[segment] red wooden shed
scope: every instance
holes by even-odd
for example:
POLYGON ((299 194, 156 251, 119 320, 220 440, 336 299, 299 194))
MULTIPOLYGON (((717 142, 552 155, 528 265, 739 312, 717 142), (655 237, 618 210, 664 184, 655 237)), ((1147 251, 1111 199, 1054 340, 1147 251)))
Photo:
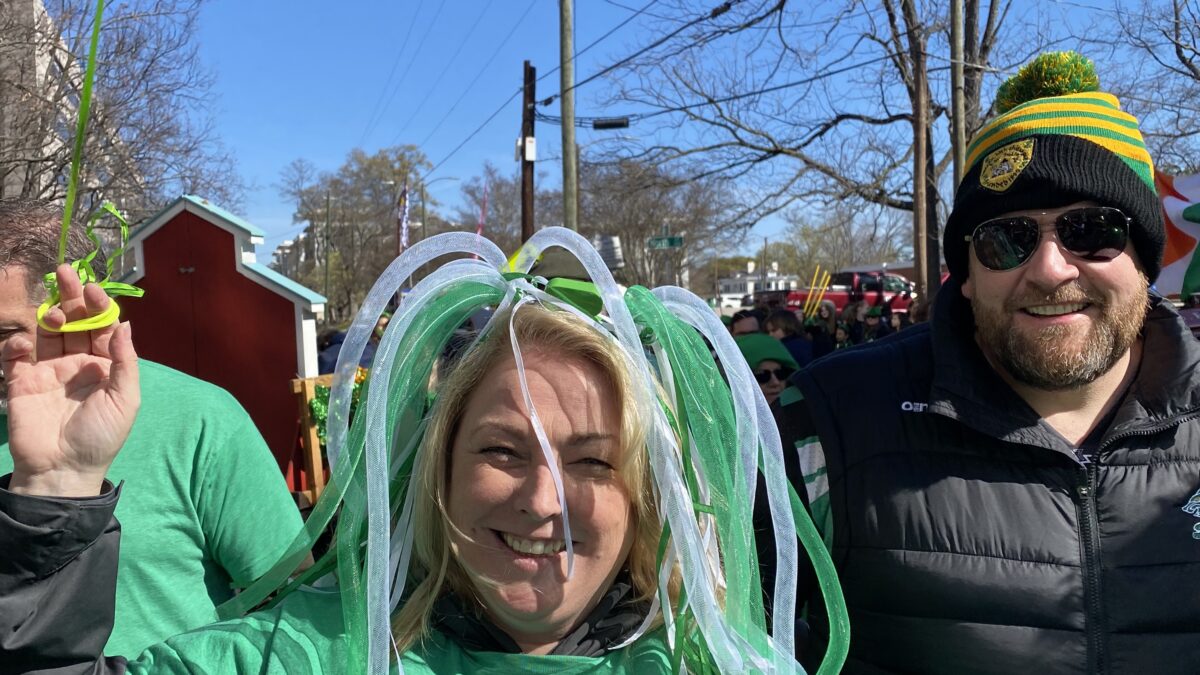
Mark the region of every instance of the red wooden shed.
POLYGON ((271 449, 293 490, 303 489, 297 442, 300 422, 297 402, 289 384, 293 378, 317 376, 316 320, 323 314, 325 298, 256 261, 255 245, 263 243, 263 232, 243 219, 197 196, 182 196, 132 233, 125 254, 125 272, 121 280, 145 289, 144 298, 122 300, 123 317, 134 323, 134 339, 139 355, 220 386, 230 392, 249 413, 271 449))

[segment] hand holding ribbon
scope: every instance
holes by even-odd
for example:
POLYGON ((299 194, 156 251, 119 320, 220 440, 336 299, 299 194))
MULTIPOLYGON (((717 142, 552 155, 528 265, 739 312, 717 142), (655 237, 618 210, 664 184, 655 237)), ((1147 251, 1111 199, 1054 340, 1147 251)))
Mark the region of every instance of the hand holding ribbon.
POLYGON ((61 303, 46 312, 43 323, 51 327, 37 331, 36 344, 18 335, 4 344, 2 359, 9 390, 9 441, 14 467, 10 490, 46 496, 86 496, 98 494, 107 470, 130 431, 140 403, 138 366, 128 323, 108 326, 85 333, 60 331, 63 324, 85 322, 108 311, 113 302, 95 283, 84 286, 68 264, 58 267, 56 288, 61 290, 61 303))

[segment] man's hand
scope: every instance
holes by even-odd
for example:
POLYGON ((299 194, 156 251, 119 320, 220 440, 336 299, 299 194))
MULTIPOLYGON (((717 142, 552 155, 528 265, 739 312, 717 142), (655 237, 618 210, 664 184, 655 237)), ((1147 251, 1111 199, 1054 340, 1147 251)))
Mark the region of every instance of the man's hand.
MULTIPOLYGON (((30 495, 72 497, 99 495, 106 472, 129 433, 141 401, 137 362, 128 322, 92 331, 61 334, 38 328, 36 351, 27 339, 16 337, 9 340, 0 355, 9 391, 9 444, 15 467, 9 490, 30 495)), ((47 312, 43 321, 53 328, 103 312, 111 301, 99 286, 91 284, 84 288, 74 270, 64 264, 56 270, 61 303, 47 312)))

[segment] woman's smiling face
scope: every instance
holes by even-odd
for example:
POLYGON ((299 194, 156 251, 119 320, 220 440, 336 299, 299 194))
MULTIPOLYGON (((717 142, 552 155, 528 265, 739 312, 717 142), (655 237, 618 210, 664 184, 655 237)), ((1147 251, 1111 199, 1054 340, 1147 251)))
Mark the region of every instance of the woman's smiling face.
POLYGON ((457 532, 452 537, 456 553, 493 621, 529 652, 557 642, 597 604, 627 559, 634 535, 631 500, 618 468, 622 462, 620 410, 613 387, 603 370, 593 363, 554 352, 527 348, 523 355, 529 393, 562 476, 575 559, 573 576, 568 580, 562 513, 553 475, 537 439, 522 394, 518 370, 511 354, 497 361, 468 399, 452 445, 448 476, 448 514, 457 532))

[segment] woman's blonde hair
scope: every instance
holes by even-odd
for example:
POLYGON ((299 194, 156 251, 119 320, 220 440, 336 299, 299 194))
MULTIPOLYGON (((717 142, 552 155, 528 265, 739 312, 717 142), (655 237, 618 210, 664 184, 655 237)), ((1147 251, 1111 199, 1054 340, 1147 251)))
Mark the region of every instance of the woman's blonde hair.
MULTIPOLYGON (((450 454, 462 416, 472 392, 498 361, 511 351, 508 311, 493 318, 493 329, 455 365, 437 388, 437 398, 408 489, 416 490, 413 520, 413 566, 409 576, 412 591, 392 618, 392 629, 398 650, 403 653, 429 634, 431 612, 438 598, 448 591, 455 594, 467 604, 482 608, 468 573, 454 556, 451 544, 452 525, 445 509, 450 454)), ((633 543, 626 564, 638 600, 647 600, 658 593, 657 553, 662 530, 645 441, 648 420, 638 406, 632 364, 615 340, 568 312, 527 303, 511 319, 520 349, 578 359, 596 365, 607 377, 620 408, 622 462, 618 469, 632 504, 633 543)), ((677 567, 671 574, 667 593, 673 603, 677 599, 681 583, 677 567)))

